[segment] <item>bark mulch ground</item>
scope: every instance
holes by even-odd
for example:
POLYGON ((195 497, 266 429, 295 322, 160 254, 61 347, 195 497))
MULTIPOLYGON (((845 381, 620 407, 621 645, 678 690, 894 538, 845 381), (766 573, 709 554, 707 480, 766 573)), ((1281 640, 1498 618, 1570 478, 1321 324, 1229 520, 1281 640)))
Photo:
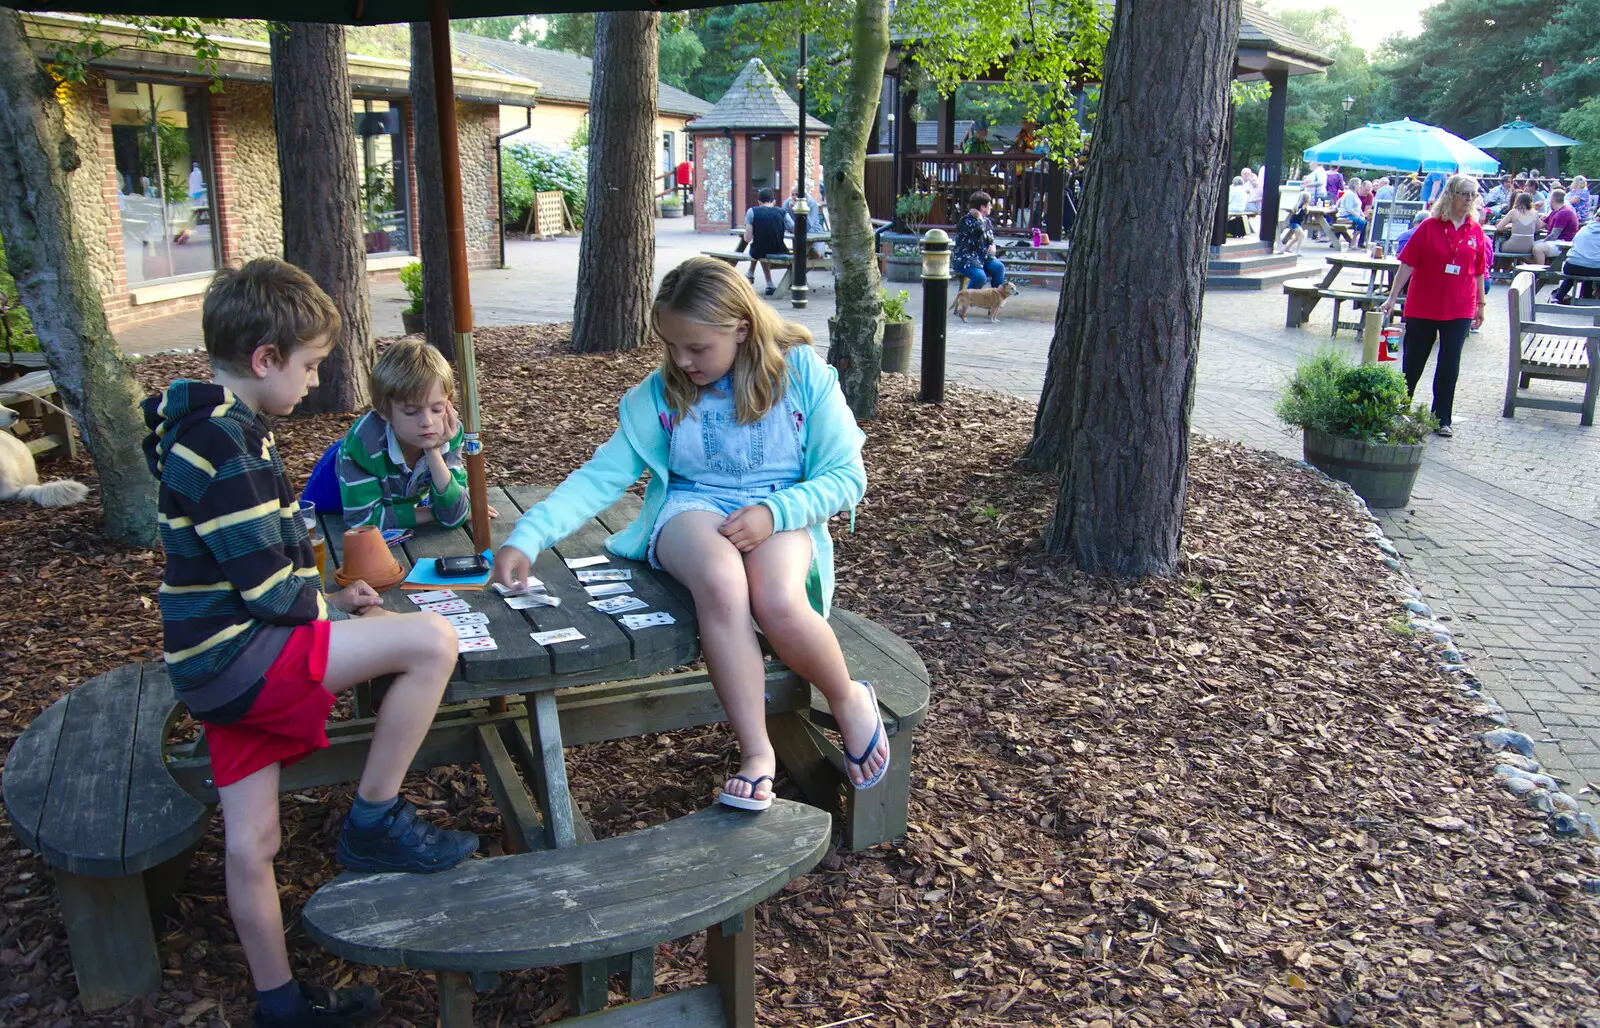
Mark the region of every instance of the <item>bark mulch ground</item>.
MULTIPOLYGON (((1582 883, 1600 876, 1594 849, 1547 836, 1543 820, 1491 785, 1494 758, 1474 737, 1485 727, 1400 616, 1365 521, 1328 483, 1283 459, 1196 437, 1180 570, 1171 579, 1130 586, 1091 580, 1039 548, 1055 485, 1013 465, 1031 427, 1031 405, 956 387, 942 407, 915 404, 906 379, 889 378, 880 419, 867 427, 870 488, 852 536, 837 521, 839 602, 902 633, 926 660, 936 685, 931 713, 919 734, 908 838, 863 854, 837 854, 763 907, 758 923, 761 1023, 780 1026, 1121 1025, 1600 1025, 1600 918, 1582 883)), ((158 557, 107 545, 96 537, 96 495, 90 504, 51 513, 17 503, 0 507, 7 608, 0 645, 0 747, 76 682, 133 659, 159 659, 158 557)), ((165 990, 107 1015, 80 1011, 47 869, 0 832, 0 1023, 35 1025, 245 1025, 251 998, 241 954, 226 920, 220 830, 207 836, 176 912, 161 924, 165 990)), ((557 481, 610 433, 619 392, 646 374, 653 355, 570 356, 562 326, 482 330, 479 347, 492 481, 557 481)), ((585 748, 571 757, 580 802, 599 833, 626 831, 699 809, 734 763, 730 734, 715 728, 585 748)), ((341 963, 307 942, 291 917, 332 873, 333 834, 349 789, 285 796, 281 880, 296 970, 326 983, 378 983, 399 1026, 433 1023, 429 976, 341 963)), ((478 1006, 481 1025, 541 1024, 564 1013, 559 971, 512 974, 478 1006)), ((489 834, 497 816, 481 776, 465 768, 418 775, 408 787, 442 819, 489 834)), ((351 419, 328 416, 283 421, 277 436, 297 478, 351 419)), ((695 982, 697 941, 662 948, 660 980, 669 989, 695 982)), ((202 368, 196 357, 164 356, 137 366, 147 387, 202 368)), ((94 482, 91 465, 49 462, 45 471, 94 482)))

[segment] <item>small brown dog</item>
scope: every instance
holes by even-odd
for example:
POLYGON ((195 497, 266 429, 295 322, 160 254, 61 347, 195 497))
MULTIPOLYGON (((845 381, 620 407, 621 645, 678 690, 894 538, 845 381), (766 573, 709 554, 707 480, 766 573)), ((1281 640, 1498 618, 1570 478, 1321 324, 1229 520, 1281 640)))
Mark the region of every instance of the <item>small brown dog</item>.
POLYGON ((964 288, 959 291, 951 308, 964 323, 968 309, 974 307, 986 309, 988 322, 997 322, 998 314, 1006 299, 1018 292, 1017 286, 1008 281, 997 287, 990 287, 979 289, 970 289, 964 288))

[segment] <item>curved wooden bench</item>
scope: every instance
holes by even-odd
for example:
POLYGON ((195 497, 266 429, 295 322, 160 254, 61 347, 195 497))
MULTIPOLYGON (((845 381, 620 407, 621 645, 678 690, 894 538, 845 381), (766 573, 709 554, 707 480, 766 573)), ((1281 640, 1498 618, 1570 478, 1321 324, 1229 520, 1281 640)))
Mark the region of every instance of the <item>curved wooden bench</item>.
POLYGON ((471 1025, 471 991, 466 975, 573 964, 627 954, 707 929, 708 986, 650 999, 579 1019, 587 1025, 695 1024, 741 1026, 754 1024, 754 949, 748 911, 812 868, 824 856, 831 834, 831 817, 812 806, 779 800, 769 810, 755 814, 718 805, 655 827, 575 847, 474 860, 439 875, 343 875, 317 891, 301 912, 308 935, 335 955, 368 964, 430 970, 438 974, 443 1028, 471 1025), (695 1020, 673 1020, 668 1011, 685 1012, 695 1020))
POLYGON ((162 751, 166 732, 179 706, 162 664, 129 664, 83 683, 40 715, 18 739, 7 756, 3 786, 4 803, 17 836, 53 869, 83 1006, 87 1010, 105 1009, 160 987, 160 972, 150 907, 166 899, 181 880, 190 855, 209 825, 208 808, 180 787, 166 768, 162 751))

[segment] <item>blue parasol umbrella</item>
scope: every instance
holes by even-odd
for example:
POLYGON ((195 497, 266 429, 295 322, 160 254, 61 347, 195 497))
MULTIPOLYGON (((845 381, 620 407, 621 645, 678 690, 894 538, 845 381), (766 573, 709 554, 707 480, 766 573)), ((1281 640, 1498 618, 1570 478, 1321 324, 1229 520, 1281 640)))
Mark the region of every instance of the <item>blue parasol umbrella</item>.
POLYGON ((1500 166, 1498 161, 1474 145, 1443 129, 1407 119, 1386 123, 1367 125, 1341 134, 1305 150, 1303 159, 1336 166, 1408 172, 1463 172, 1482 175, 1496 172, 1500 166))
POLYGON ((1538 149, 1578 145, 1578 140, 1547 130, 1522 120, 1518 119, 1471 139, 1469 143, 1482 149, 1538 149))

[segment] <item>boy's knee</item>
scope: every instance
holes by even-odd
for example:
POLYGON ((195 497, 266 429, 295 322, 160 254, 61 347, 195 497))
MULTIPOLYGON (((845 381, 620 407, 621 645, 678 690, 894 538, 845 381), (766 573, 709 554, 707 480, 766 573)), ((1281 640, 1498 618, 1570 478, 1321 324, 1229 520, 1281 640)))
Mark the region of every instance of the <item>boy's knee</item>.
POLYGON ((458 638, 453 627, 440 615, 422 611, 418 616, 417 638, 429 654, 452 665, 456 659, 458 647, 458 638))
POLYGON ((258 822, 237 826, 225 825, 225 853, 227 861, 240 865, 249 866, 273 863, 280 850, 281 832, 274 818, 274 823, 258 822))

